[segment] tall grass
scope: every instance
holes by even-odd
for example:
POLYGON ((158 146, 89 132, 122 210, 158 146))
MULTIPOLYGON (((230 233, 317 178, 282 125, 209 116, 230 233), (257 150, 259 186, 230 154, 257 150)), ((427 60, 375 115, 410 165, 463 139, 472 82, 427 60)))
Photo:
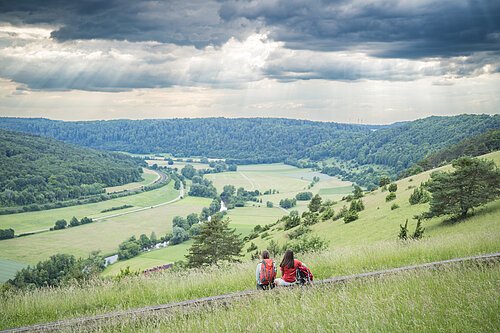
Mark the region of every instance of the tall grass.
POLYGON ((351 282, 343 285, 335 285, 298 289, 284 289, 271 292, 263 292, 254 297, 233 301, 229 304, 190 309, 178 310, 172 313, 123 318, 100 323, 93 327, 72 327, 69 331, 130 332, 273 332, 277 331, 290 332, 347 332, 497 332, 500 325, 500 267, 496 264, 483 266, 466 264, 462 264, 428 271, 407 272, 381 278, 373 278, 351 282))
MULTIPOLYGON (((213 268, 184 272, 168 272, 148 277, 141 276, 129 278, 118 282, 111 280, 95 280, 85 284, 66 287, 28 291, 3 295, 0 300, 0 328, 13 327, 74 317, 96 314, 142 306, 166 303, 220 294, 254 288, 255 262, 247 262, 220 268, 213 268)), ((365 246, 344 248, 298 257, 310 267, 318 279, 406 265, 472 255, 495 252, 500 249, 497 234, 484 232, 471 235, 459 234, 431 238, 416 242, 401 243, 396 241, 388 241, 365 246)))

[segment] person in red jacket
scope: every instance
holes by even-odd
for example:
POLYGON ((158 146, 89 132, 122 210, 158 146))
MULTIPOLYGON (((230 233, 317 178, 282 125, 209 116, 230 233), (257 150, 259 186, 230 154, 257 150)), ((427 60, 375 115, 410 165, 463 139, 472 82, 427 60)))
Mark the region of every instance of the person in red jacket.
POLYGON ((294 255, 292 250, 287 250, 284 255, 283 259, 280 265, 280 268, 282 276, 283 277, 275 279, 276 286, 287 286, 295 284, 296 280, 296 271, 299 266, 305 266, 303 263, 296 259, 294 259, 294 255))

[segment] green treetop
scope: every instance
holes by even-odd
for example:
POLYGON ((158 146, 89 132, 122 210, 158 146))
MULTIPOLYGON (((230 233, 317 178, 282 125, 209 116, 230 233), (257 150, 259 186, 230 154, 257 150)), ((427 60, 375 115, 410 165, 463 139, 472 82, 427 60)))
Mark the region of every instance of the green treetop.
POLYGON ((432 198, 430 202, 430 211, 425 215, 429 217, 451 214, 463 218, 466 216, 469 210, 482 205, 490 201, 494 200, 500 196, 500 171, 493 161, 467 157, 463 157, 454 161, 452 164, 455 169, 453 172, 439 172, 433 173, 427 187, 432 194, 432 198))
POLYGON ((186 258, 190 267, 199 267, 209 265, 218 264, 225 261, 239 261, 237 258, 241 256, 241 251, 243 247, 243 242, 240 238, 240 235, 235 235, 235 229, 228 228, 229 219, 223 220, 215 214, 210 220, 200 225, 199 234, 193 237, 194 242, 186 258))

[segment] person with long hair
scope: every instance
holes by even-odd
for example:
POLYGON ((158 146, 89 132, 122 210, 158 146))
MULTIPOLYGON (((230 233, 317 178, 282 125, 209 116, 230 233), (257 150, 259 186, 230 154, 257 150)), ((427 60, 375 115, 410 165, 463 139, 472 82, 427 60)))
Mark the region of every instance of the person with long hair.
POLYGON ((281 260, 280 268, 282 276, 283 277, 275 279, 276 286, 287 286, 295 284, 296 280, 296 271, 299 266, 305 266, 303 263, 296 259, 294 259, 294 254, 292 250, 287 250, 284 255, 282 262, 281 260))

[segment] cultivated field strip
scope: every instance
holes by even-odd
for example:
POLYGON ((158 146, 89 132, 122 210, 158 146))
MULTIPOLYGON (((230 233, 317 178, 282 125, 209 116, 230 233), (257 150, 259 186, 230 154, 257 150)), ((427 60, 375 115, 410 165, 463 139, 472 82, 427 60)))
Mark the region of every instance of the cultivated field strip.
MULTIPOLYGON (((98 321, 109 320, 127 316, 135 317, 161 311, 177 310, 183 308, 195 308, 198 306, 204 306, 216 303, 225 303, 232 300, 262 292, 257 290, 248 290, 237 292, 172 303, 138 308, 122 311, 117 311, 99 315, 71 319, 4 330, 0 331, 4 333, 25 332, 45 332, 56 331, 74 326, 80 326, 90 325, 98 321)), ((315 285, 344 283, 349 281, 371 277, 378 277, 413 270, 437 268, 451 264, 475 261, 480 262, 487 261, 497 263, 500 259, 500 252, 495 253, 469 257, 446 260, 422 264, 408 266, 344 276, 335 277, 317 281, 316 280, 315 285)))

